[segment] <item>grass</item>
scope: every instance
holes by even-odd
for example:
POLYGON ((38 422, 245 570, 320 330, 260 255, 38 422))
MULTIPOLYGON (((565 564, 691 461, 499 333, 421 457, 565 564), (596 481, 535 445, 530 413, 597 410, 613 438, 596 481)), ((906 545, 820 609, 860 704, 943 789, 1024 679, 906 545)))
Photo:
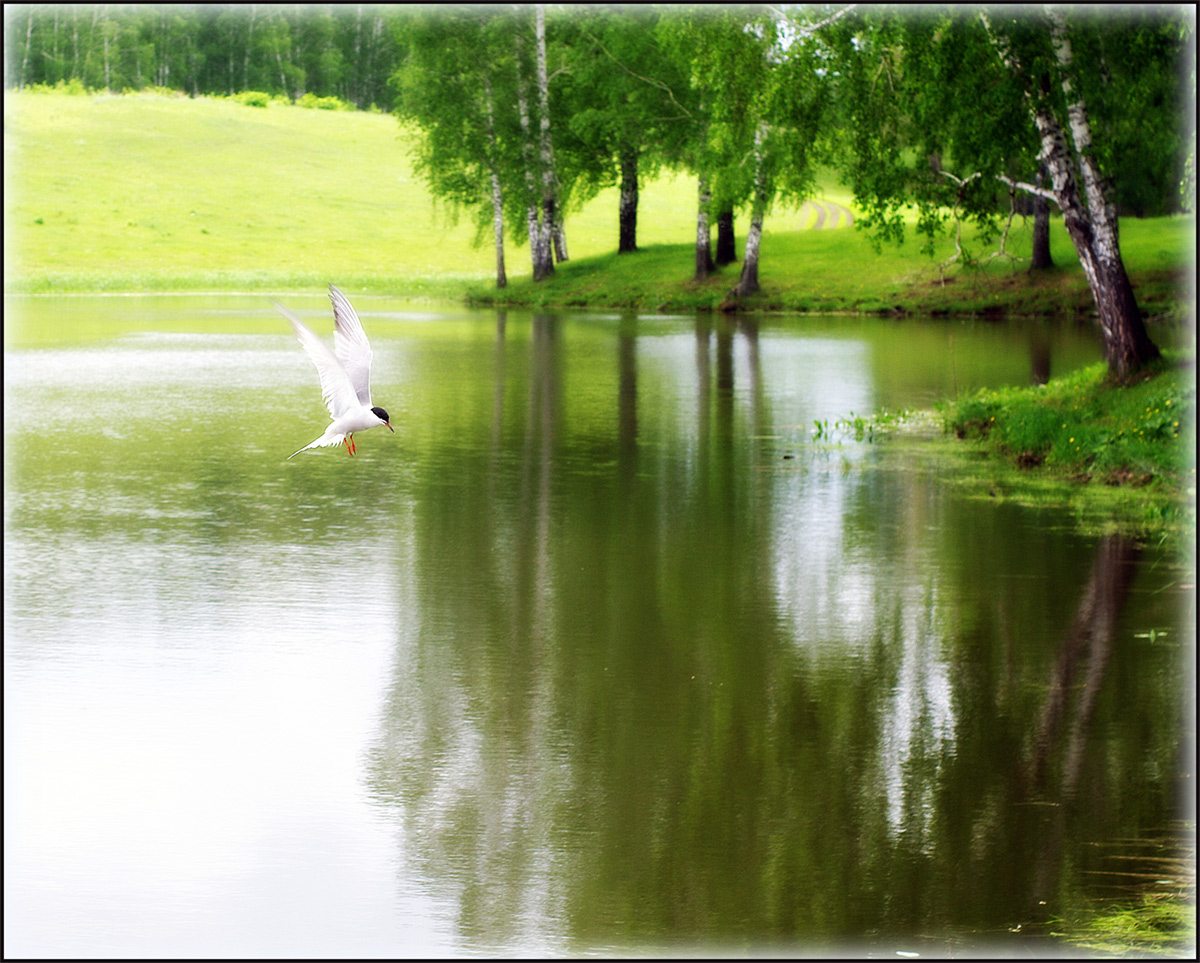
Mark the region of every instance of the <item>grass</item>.
POLYGON ((1105 912, 1100 912, 1085 921, 1067 926, 1058 935, 1066 941, 1083 949, 1106 955, 1146 954, 1182 958, 1181 954, 1195 951, 1195 903, 1148 894, 1139 901, 1105 912))
POLYGON ((1124 840, 1120 854, 1109 861, 1120 860, 1122 868, 1108 878, 1120 882, 1116 888, 1108 887, 1108 895, 1087 899, 1060 918, 1051 921, 1051 934, 1073 946, 1103 955, 1144 955, 1189 958, 1194 956, 1196 931, 1194 822, 1179 823, 1180 831, 1164 840, 1124 840))
MULTIPOLYGON (((639 253, 617 256, 617 191, 611 187, 565 217, 571 260, 560 265, 551 281, 532 284, 526 248, 507 243, 509 287, 497 296, 491 243, 476 244, 475 226, 437 205, 412 167, 407 146, 413 135, 386 114, 308 109, 274 102, 264 109, 227 100, 150 94, 70 96, 5 92, 5 293, 213 291, 316 291, 333 279, 349 291, 491 303, 683 310, 720 308, 741 267, 731 264, 705 283, 692 283, 696 187, 693 177, 667 174, 643 184, 639 203, 639 253)), ((745 303, 749 309, 904 313, 1070 315, 1091 310, 1090 297, 1064 231, 1052 227, 1052 251, 1061 268, 1029 280, 1022 264, 1003 261, 953 268, 943 286, 936 265, 953 251, 946 239, 929 259, 915 241, 875 252, 865 234, 851 227, 805 230, 814 218, 784 206, 767 216, 760 276, 763 292, 745 303)), ((1176 313, 1191 294, 1182 267, 1192 261, 1194 218, 1158 218, 1122 223, 1123 250, 1143 307, 1151 315, 1176 313)), ((1019 255, 1029 253, 1030 225, 1017 221, 1008 246, 1019 255)), ((821 196, 850 205, 850 196, 827 173, 818 185, 821 196)))
MULTIPOLYGON (((407 144, 413 135, 386 114, 304 108, 272 101, 265 109, 225 99, 191 98, 165 93, 75 96, 5 92, 5 293, 318 291, 333 280, 350 292, 528 306, 586 306, 665 311, 720 310, 741 268, 731 264, 701 284, 693 281, 696 184, 690 176, 665 174, 641 186, 637 253, 616 255, 618 191, 612 187, 565 216, 571 259, 539 285, 529 278, 528 248, 507 244, 509 287, 497 293, 491 243, 478 244, 475 226, 437 205, 412 167, 407 144)), ((1093 311, 1086 284, 1062 225, 1052 224, 1051 249, 1058 268, 1030 278, 1022 262, 986 257, 991 248, 965 230, 964 242, 975 260, 941 272, 936 265, 954 250, 947 238, 928 257, 915 241, 875 251, 867 235, 852 227, 812 230, 812 216, 786 205, 769 212, 762 242, 761 293, 741 303, 748 310, 1073 318, 1093 311)), ((965 402, 954 424, 1012 462, 1022 462, 1020 488, 1065 479, 1085 480, 1092 499, 1107 491, 1133 492, 1126 500, 1159 504, 1173 493, 1194 492, 1194 478, 1181 473, 1173 411, 1187 410, 1180 424, 1193 425, 1194 391, 1169 371, 1127 390, 1108 390, 1097 368, 1075 380, 1030 392, 991 393, 965 402)), ((1122 220, 1122 251, 1144 313, 1193 320, 1194 217, 1122 220)), ((1007 249, 1023 257, 1031 248, 1031 224, 1017 220, 1007 249)), ((819 183, 818 195, 850 206, 851 197, 826 173, 819 183)))
MULTIPOLYGON (((332 279, 352 291, 462 299, 469 284, 491 282, 495 270, 490 242, 477 247, 475 226, 435 202, 410 163, 409 144, 413 136, 390 115, 309 109, 275 103, 264 109, 221 99, 141 95, 70 96, 5 92, 5 290, 9 293, 320 290, 332 279)), ((696 187, 689 178, 664 176, 643 191, 641 238, 649 245, 689 236, 696 187)), ((568 217, 571 254, 585 259, 616 247, 617 191, 611 188, 568 217)), ((528 273, 527 251, 508 243, 509 274, 528 273)))
POLYGON ((70 97, 10 94, 6 96, 6 173, 13 166, 6 192, 6 286, 9 291, 40 292, 111 290, 232 290, 319 285, 333 276, 349 283, 386 283, 396 275, 396 251, 405 250, 406 268, 424 282, 480 275, 482 266, 470 260, 447 265, 444 220, 410 172, 396 120, 380 115, 273 106, 264 110, 225 100, 118 96, 70 97))
POLYGON ((987 390, 942 406, 945 427, 960 438, 969 439, 1035 484, 1021 486, 1028 490, 1039 482, 1070 483, 1073 488, 1090 488, 1107 509, 1136 527, 1152 530, 1183 525, 1195 529, 1195 428, 1196 404, 1194 356, 1170 352, 1131 384, 1113 384, 1105 364, 1097 364, 1039 386, 987 390))
MULTIPOLYGON (((1058 268, 1030 277, 1023 262, 997 259, 986 261, 986 250, 977 243, 978 263, 950 269, 943 285, 936 263, 954 251, 951 240, 939 241, 933 259, 920 253, 916 241, 875 251, 865 233, 850 226, 818 231, 782 229, 802 218, 794 211, 782 211, 769 218, 764 233, 759 279, 763 291, 738 305, 747 310, 1072 318, 1092 313, 1093 301, 1064 229, 1053 223, 1050 242, 1058 268)), ((649 245, 631 255, 603 254, 558 265, 554 278, 538 284, 522 277, 501 293, 489 284, 470 284, 467 297, 474 302, 532 306, 575 305, 652 308, 662 310, 715 310, 723 308, 741 270, 740 263, 729 265, 704 282, 693 282, 694 249, 691 244, 649 245)), ((1127 265, 1144 313, 1150 316, 1182 316, 1195 284, 1183 267, 1188 262, 1193 220, 1181 217, 1123 221, 1122 233, 1127 265)), ((1007 250, 1026 257, 1031 247, 1032 224, 1013 227, 1007 250)))

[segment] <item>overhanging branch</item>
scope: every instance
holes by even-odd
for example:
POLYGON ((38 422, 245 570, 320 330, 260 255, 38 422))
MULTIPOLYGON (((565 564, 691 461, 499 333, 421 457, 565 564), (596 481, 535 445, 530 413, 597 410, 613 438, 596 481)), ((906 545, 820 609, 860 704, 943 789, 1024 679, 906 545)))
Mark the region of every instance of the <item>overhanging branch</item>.
POLYGON ((1008 185, 1010 188, 1024 191, 1054 202, 1057 204, 1058 200, 1055 194, 1052 190, 1024 182, 1016 181, 1004 175, 996 175, 997 179, 1008 185))
POLYGON ((768 9, 779 19, 789 22, 796 31, 796 39, 804 39, 824 27, 835 22, 842 17, 849 13, 857 7, 858 3, 852 3, 834 13, 825 19, 818 22, 807 24, 801 24, 792 17, 791 13, 780 7, 768 5, 768 9))

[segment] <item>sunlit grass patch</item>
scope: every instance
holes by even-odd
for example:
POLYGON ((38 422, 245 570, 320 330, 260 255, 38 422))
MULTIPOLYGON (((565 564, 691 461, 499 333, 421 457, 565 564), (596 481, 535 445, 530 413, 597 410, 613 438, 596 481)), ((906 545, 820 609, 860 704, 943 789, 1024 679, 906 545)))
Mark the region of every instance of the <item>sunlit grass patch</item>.
POLYGON ((1195 421, 1195 386, 1191 366, 1181 367, 1177 355, 1155 365, 1142 377, 1128 385, 1112 384, 1103 362, 1042 386, 987 390, 946 406, 947 427, 960 437, 981 439, 1025 468, 1044 466, 1059 472, 1113 484, 1164 484, 1177 488, 1194 479, 1192 467, 1184 464, 1183 438, 1195 421))
POLYGON ((1138 902, 1097 914, 1087 921, 1066 926, 1059 920, 1060 929, 1055 934, 1084 949, 1112 955, 1149 954, 1175 957, 1195 946, 1196 911, 1194 902, 1165 897, 1158 894, 1147 894, 1138 902))
POLYGON ((1136 955, 1183 957, 1194 955, 1196 932, 1194 822, 1183 822, 1179 830, 1165 836, 1122 840, 1099 846, 1105 857, 1094 875, 1108 881, 1107 896, 1085 898, 1077 909, 1051 921, 1051 934, 1075 946, 1100 954, 1121 956, 1136 955))
POLYGON ((1159 531, 1194 532, 1196 467, 1194 358, 1171 352, 1132 384, 1113 384, 1103 362, 1040 386, 986 390, 940 407, 946 429, 996 455, 1000 464, 980 465, 988 494, 1034 503, 1045 502, 1075 505, 1081 517, 1085 510, 1148 532, 1159 531))
MULTIPOLYGON (((272 99, 267 107, 248 106, 227 98, 193 98, 162 92, 123 96, 80 91, 81 97, 5 92, 5 290, 9 293, 322 289, 330 281, 380 293, 507 304, 713 310, 731 306, 727 297, 743 268, 739 260, 702 282, 693 281, 698 181, 689 173, 663 172, 641 184, 637 253, 617 256, 618 192, 615 185, 564 211, 570 259, 548 281, 532 284, 528 244, 509 237, 505 248, 509 288, 497 292, 491 234, 435 201, 411 162, 415 134, 387 114, 301 107, 272 99)), ((939 271, 954 245, 943 237, 929 256, 911 230, 905 245, 874 247, 864 230, 843 226, 814 230, 799 204, 779 203, 766 216, 759 273, 762 292, 737 304, 743 310, 1073 317, 1094 310, 1086 283, 1061 223, 1051 223, 1051 246, 1059 269, 1030 278, 1022 261, 987 258, 995 243, 965 234, 974 262, 939 271)), ((1123 219, 1121 244, 1142 308, 1160 315, 1187 301, 1181 266, 1194 260, 1194 218, 1123 219)), ((831 170, 819 172, 816 196, 852 207, 854 201, 831 170)), ((1031 246, 1031 223, 1018 220, 1010 233, 1008 249, 1023 259, 1031 246)), ((736 215, 737 252, 743 252, 748 218, 744 209, 736 215)))

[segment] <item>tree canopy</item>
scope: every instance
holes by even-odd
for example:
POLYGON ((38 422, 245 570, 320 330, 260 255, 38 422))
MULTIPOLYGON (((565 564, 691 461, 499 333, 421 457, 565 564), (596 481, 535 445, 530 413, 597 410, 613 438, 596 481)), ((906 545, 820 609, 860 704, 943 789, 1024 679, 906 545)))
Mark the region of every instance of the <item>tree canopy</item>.
POLYGON ((115 90, 167 87, 196 95, 255 91, 297 99, 310 95, 392 110, 411 126, 416 164, 437 197, 494 227, 499 284, 503 284, 504 236, 529 241, 537 280, 567 256, 563 213, 608 185, 620 185, 619 251, 636 252, 638 181, 668 167, 697 177, 697 275, 707 272, 709 219, 740 209, 751 217, 738 296, 754 292, 763 218, 776 199, 801 200, 813 193, 818 168, 837 170, 854 193, 860 224, 879 241, 901 241, 911 209, 929 246, 959 216, 992 227, 1020 190, 1057 204, 1104 315, 1122 298, 1127 322, 1138 312, 1121 265, 1115 215, 1172 213, 1194 197, 1194 29, 1184 8, 1123 7, 1050 8, 854 5, 596 7, 592 6, 130 5, 27 5, 6 7, 7 84, 16 87, 63 83, 115 90))
POLYGON ((298 99, 306 94, 339 98, 360 108, 388 106, 387 80, 398 54, 390 26, 404 8, 375 5, 250 4, 159 5, 141 4, 39 4, 5 5, 6 86, 18 88, 74 82, 87 88, 117 91, 160 87, 183 91, 196 97, 254 90, 298 99))
MULTIPOLYGON (((940 233, 957 194, 962 193, 963 210, 981 222, 1006 209, 1002 176, 1033 182, 1042 143, 1028 107, 1028 83, 1045 86, 1058 111, 1066 112, 1049 33, 1037 11, 999 8, 991 14, 992 34, 999 30, 1024 54, 1020 72, 1005 66, 978 9, 948 5, 912 11, 899 6, 858 9, 828 31, 838 62, 836 106, 846 175, 864 212, 861 222, 883 239, 898 240, 903 236, 903 211, 910 202, 919 208, 918 232, 930 238, 940 233), (981 176, 965 190, 943 171, 964 179, 977 171, 981 176)), ((1108 176, 1112 201, 1123 214, 1168 214, 1180 209, 1186 138, 1183 74, 1189 29, 1183 17, 1166 17, 1161 9, 1108 7, 1071 14, 1071 30, 1075 60, 1072 76, 1090 115, 1098 163, 1108 176)))

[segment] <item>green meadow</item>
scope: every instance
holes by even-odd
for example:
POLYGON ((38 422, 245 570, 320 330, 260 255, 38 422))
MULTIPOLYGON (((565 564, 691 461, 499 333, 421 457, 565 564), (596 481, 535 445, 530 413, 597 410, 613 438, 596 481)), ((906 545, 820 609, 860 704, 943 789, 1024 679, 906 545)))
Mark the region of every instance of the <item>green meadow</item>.
MULTIPOLYGON (((409 160, 411 133, 385 114, 311 109, 279 103, 257 108, 230 100, 150 94, 77 96, 10 92, 5 95, 5 291, 9 294, 96 292, 319 292, 332 280, 350 292, 479 303, 719 311, 741 267, 731 264, 703 283, 692 282, 696 184, 690 176, 665 174, 641 186, 637 254, 617 256, 617 191, 609 188, 565 217, 570 258, 543 284, 530 281, 527 247, 507 242, 508 289, 496 291, 490 233, 480 238, 473 223, 434 201, 409 160)), ((996 452, 999 464, 1019 465, 1019 489, 1057 479, 1084 481, 1088 499, 1123 488, 1142 524, 1177 524, 1179 493, 1194 497, 1194 450, 1181 448, 1194 431, 1194 334, 1188 334, 1194 301, 1194 217, 1122 220, 1122 249, 1143 310, 1153 320, 1185 324, 1182 354, 1148 385, 1109 393, 1100 367, 1062 386, 986 394, 943 412, 946 424, 996 452)), ((813 215, 794 206, 771 210, 764 232, 759 293, 742 308, 791 311, 1074 318, 1092 313, 1092 301, 1068 239, 1058 223, 1051 230, 1056 269, 1030 277, 1021 261, 987 255, 997 249, 964 230, 964 245, 976 261, 938 270, 954 249, 948 238, 929 256, 915 239, 876 251, 865 233, 851 226, 813 230, 813 215)), ((1031 247, 1031 224, 1018 217, 1008 238, 1008 250, 1021 258, 1031 247)), ((852 197, 827 175, 819 196, 850 206, 852 197)), ((747 225, 738 218, 739 242, 747 225)))
MULTIPOLYGON (((259 109, 228 100, 147 95, 64 95, 5 93, 6 187, 6 292, 317 290, 333 280, 349 289, 405 295, 463 297, 467 285, 495 279, 490 231, 478 244, 475 225, 432 198, 409 160, 413 133, 385 114, 307 109, 278 103, 259 109)), ((648 246, 684 241, 694 229, 695 185, 689 178, 664 176, 643 191, 640 236, 648 246)), ((609 189, 567 218, 571 256, 586 259, 616 247, 617 191, 609 189)), ((509 276, 528 275, 528 249, 506 242, 509 276)))
MULTIPOLYGON (((385 114, 308 109, 276 102, 261 108, 222 99, 151 95, 5 93, 5 293, 319 290, 332 280, 353 291, 489 302, 497 299, 490 231, 481 238, 471 220, 436 202, 412 167, 409 146, 414 135, 385 114)), ((943 278, 936 265, 954 252, 947 238, 930 258, 915 239, 876 252, 865 233, 852 227, 812 230, 812 217, 792 206, 774 208, 766 219, 760 273, 763 291, 745 306, 763 309, 1047 315, 1090 310, 1090 298, 1065 233, 1055 224, 1051 244, 1059 269, 1030 280, 1021 262, 986 256, 993 250, 964 230, 965 245, 977 263, 951 266, 943 278)), ((532 284, 527 246, 506 242, 509 288, 501 296, 509 304, 621 306, 661 309, 720 308, 740 266, 731 264, 702 285, 691 282, 696 184, 688 175, 665 174, 641 186, 637 254, 617 256, 617 191, 610 187, 565 217, 570 258, 547 283, 532 284)), ((1170 314, 1186 299, 1184 266, 1194 260, 1194 218, 1160 218, 1122 222, 1123 249, 1143 306, 1149 315, 1170 314)), ((1031 224, 1017 218, 1007 248, 1020 257, 1029 252, 1031 224)), ((821 183, 819 195, 850 206, 851 196, 829 175, 821 183)), ((738 217, 739 242, 748 225, 738 217)))

